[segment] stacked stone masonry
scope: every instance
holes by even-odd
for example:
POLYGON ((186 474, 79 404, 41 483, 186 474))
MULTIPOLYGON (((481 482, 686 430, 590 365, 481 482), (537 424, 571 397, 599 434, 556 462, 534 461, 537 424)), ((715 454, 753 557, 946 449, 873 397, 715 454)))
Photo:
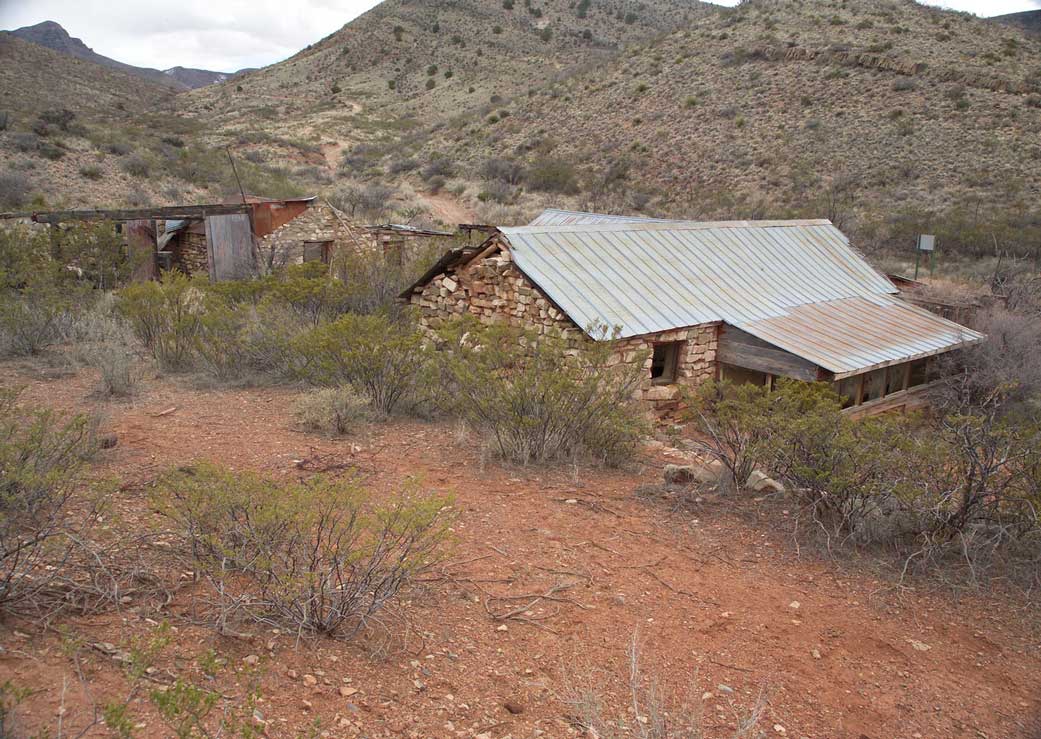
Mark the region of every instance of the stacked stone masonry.
MULTIPOLYGON (((514 265, 507 249, 500 244, 500 251, 465 265, 455 272, 437 275, 410 299, 419 311, 421 326, 432 332, 453 318, 469 314, 486 323, 504 322, 534 330, 541 334, 558 331, 575 340, 587 340, 584 332, 561 311, 514 265)), ((666 410, 677 405, 682 386, 692 387, 715 377, 718 334, 718 324, 713 323, 620 340, 611 361, 615 364, 641 362, 647 378, 638 391, 638 398, 647 402, 657 410, 666 410), (654 344, 684 341, 677 363, 676 382, 669 384, 655 384, 650 377, 654 344)))
POLYGON ((304 262, 304 242, 332 242, 331 254, 335 255, 345 248, 357 249, 372 245, 358 243, 358 237, 345 223, 345 218, 336 214, 329 206, 323 204, 314 206, 268 235, 258 240, 259 256, 263 267, 271 266, 273 268, 304 262))

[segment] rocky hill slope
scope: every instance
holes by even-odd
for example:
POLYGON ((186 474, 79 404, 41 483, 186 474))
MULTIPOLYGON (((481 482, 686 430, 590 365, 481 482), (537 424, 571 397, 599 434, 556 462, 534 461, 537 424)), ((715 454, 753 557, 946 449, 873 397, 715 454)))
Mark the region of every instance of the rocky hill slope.
POLYGON ((174 153, 163 143, 146 144, 165 175, 180 172, 190 186, 159 188, 182 195, 223 185, 224 146, 256 177, 253 189, 272 196, 291 190, 343 195, 363 211, 371 206, 402 219, 424 207, 450 221, 461 213, 492 222, 520 222, 545 204, 699 218, 786 216, 832 217, 867 245, 902 243, 908 233, 929 228, 988 248, 1009 238, 1033 238, 1041 223, 1041 40, 1016 27, 901 0, 749 0, 733 10, 686 0, 441 0, 389 0, 286 61, 219 84, 175 96, 161 119, 185 145, 174 153))
POLYGON ((547 155, 576 171, 575 187, 591 192, 612 188, 602 180, 608 173, 625 171, 627 181, 664 211, 709 218, 787 212, 828 215, 838 190, 858 208, 892 212, 905 207, 940 208, 956 203, 1037 203, 1041 182, 1041 42, 1018 31, 970 16, 926 8, 909 1, 833 3, 753 0, 734 10, 711 15, 614 60, 505 105, 505 114, 465 118, 432 133, 431 151, 446 152, 477 170, 483 157, 500 157, 530 163, 547 155))
POLYGON ((1038 10, 1028 11, 1003 15, 994 17, 993 20, 1004 23, 1021 27, 1031 32, 1041 34, 1041 9, 1038 10))

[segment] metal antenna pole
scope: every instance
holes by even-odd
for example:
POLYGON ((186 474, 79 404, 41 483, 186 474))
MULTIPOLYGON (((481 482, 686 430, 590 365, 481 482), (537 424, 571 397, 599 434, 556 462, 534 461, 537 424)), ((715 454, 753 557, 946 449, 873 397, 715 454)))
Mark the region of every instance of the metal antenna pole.
POLYGON ((246 204, 246 198, 242 184, 238 174, 234 160, 230 151, 230 147, 226 145, 225 149, 235 177, 239 189, 243 204, 246 204))

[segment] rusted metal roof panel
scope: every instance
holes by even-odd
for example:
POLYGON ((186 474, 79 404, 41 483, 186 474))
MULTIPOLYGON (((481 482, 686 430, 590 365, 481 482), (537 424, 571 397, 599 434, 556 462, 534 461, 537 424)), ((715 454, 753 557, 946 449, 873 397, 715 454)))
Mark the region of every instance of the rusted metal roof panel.
POLYGON ((532 226, 543 225, 591 225, 615 223, 661 223, 670 221, 658 219, 634 216, 613 215, 547 208, 528 224, 532 226))
POLYGON ((585 328, 600 324, 618 328, 622 338, 717 321, 727 322, 839 375, 936 353, 983 339, 982 335, 890 297, 898 291, 889 280, 872 268, 834 225, 825 220, 696 223, 646 220, 577 225, 541 225, 502 229, 517 267, 538 285, 576 324, 585 328))
POLYGON ((781 316, 743 323, 739 326, 742 330, 834 373, 837 379, 876 368, 929 356, 982 341, 984 335, 888 295, 877 295, 869 297, 855 297, 791 307, 781 316))
POLYGON ((619 328, 622 337, 652 333, 719 320, 735 325, 781 315, 792 306, 851 297, 895 293, 896 289, 855 252, 841 233, 829 221, 740 221, 715 223, 670 222, 571 226, 539 226, 502 229, 518 267, 542 288, 578 325, 586 327, 597 322, 619 328))

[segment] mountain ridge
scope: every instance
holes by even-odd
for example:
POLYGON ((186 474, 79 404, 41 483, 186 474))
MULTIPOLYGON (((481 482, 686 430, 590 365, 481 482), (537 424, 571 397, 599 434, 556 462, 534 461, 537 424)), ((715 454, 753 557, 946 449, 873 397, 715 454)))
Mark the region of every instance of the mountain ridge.
POLYGON ((73 36, 57 22, 48 20, 37 24, 16 29, 8 32, 16 37, 73 57, 114 69, 181 91, 192 89, 222 82, 240 73, 224 73, 178 66, 165 70, 130 65, 97 53, 81 39, 73 36))

